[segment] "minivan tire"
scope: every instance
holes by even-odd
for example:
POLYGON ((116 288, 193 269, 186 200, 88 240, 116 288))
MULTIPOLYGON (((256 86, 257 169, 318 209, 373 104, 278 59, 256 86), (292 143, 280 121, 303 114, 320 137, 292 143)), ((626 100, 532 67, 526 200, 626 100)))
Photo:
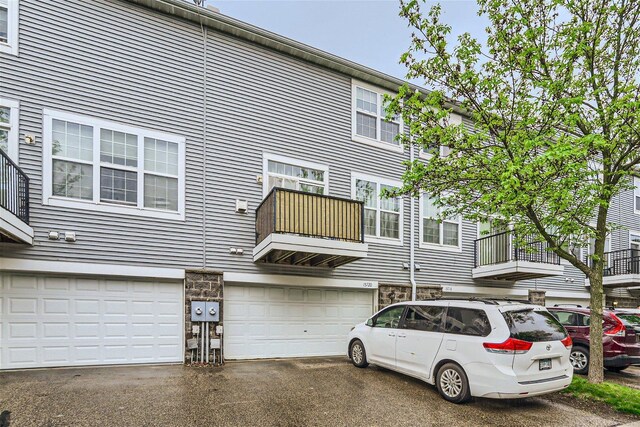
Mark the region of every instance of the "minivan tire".
POLYGON ((574 346, 570 353, 570 358, 571 364, 576 374, 585 375, 588 373, 589 369, 590 356, 589 351, 587 348, 579 346, 574 346))
POLYGON ((354 340, 351 344, 349 351, 349 356, 354 366, 361 368, 367 368, 368 364, 366 356, 366 352, 363 343, 359 340, 354 340))
POLYGON ((436 378, 436 386, 441 396, 446 400, 457 404, 467 402, 471 399, 471 394, 467 377, 463 369, 458 365, 454 363, 446 363, 438 370, 436 378))

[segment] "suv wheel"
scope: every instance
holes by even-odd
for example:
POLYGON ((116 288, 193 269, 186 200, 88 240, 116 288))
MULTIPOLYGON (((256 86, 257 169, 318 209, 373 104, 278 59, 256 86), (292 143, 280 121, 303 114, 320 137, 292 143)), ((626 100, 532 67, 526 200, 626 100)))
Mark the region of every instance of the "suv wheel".
POLYGON ((589 352, 587 348, 581 347, 573 347, 570 354, 570 362, 574 370, 574 373, 584 375, 588 373, 589 367, 589 352))
POLYGON ((359 340, 355 340, 351 345, 349 353, 351 360, 354 365, 359 368, 365 368, 369 365, 366 359, 366 354, 365 349, 363 343, 359 340))
POLYGON ((437 388, 439 392, 444 399, 454 403, 463 403, 469 401, 471 397, 467 376, 461 367, 453 363, 447 363, 438 370, 436 381, 437 388))

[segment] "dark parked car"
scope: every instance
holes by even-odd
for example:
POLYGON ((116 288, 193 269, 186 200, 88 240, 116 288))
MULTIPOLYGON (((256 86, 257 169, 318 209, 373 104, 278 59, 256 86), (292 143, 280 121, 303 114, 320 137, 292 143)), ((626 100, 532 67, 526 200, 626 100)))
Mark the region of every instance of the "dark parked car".
MULTIPOLYGON (((604 310, 603 332, 604 364, 606 369, 616 372, 622 371, 632 365, 640 365, 640 336, 633 327, 616 316, 612 311, 604 310)), ((575 373, 586 374, 589 368, 590 342, 589 331, 591 311, 587 308, 577 307, 549 307, 548 311, 554 315, 567 330, 573 341, 573 346, 570 357, 575 373)))
POLYGON ((640 310, 636 309, 616 309, 614 312, 616 316, 622 320, 626 324, 631 326, 635 329, 636 333, 640 334, 640 310))

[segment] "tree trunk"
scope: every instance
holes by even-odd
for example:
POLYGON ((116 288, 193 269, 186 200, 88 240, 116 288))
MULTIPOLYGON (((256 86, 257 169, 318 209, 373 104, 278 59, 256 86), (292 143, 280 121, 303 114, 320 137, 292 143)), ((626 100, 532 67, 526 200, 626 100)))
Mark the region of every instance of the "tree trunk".
POLYGON ((590 276, 590 308, 591 312, 590 323, 590 354, 588 380, 592 383, 600 383, 604 381, 603 358, 603 307, 604 303, 602 269, 595 269, 601 271, 590 276))

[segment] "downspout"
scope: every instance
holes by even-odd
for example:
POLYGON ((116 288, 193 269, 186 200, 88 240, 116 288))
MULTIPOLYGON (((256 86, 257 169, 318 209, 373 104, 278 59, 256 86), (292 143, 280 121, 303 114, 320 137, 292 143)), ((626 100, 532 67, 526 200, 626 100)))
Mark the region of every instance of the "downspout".
MULTIPOLYGON (((417 288, 415 277, 414 258, 415 249, 414 244, 415 236, 415 197, 411 194, 410 203, 410 261, 409 265, 410 277, 410 281, 412 288, 412 296, 411 300, 414 301, 416 300, 417 288)), ((410 160, 413 164, 414 158, 414 148, 412 144, 410 147, 410 160)))

